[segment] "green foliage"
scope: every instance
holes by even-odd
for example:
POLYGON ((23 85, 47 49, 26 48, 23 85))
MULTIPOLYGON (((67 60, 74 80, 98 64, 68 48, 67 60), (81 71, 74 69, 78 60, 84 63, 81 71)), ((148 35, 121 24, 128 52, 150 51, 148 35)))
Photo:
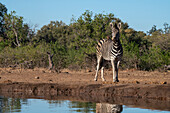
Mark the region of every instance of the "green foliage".
POLYGON ((138 63, 140 58, 140 53, 138 45, 134 42, 132 42, 127 45, 122 47, 124 47, 124 55, 123 59, 122 59, 124 63, 122 65, 123 68, 137 68, 138 67, 138 63))
POLYGON ((51 48, 49 48, 51 52, 53 55, 53 60, 56 70, 59 71, 61 69, 66 67, 68 63, 67 63, 66 59, 67 61, 67 54, 68 56, 66 49, 64 45, 60 45, 57 41, 53 44, 51 42, 50 47, 51 48))
POLYGON ((148 35, 147 35, 142 32, 137 32, 132 29, 127 29, 123 31, 121 37, 124 50, 124 55, 122 65, 123 68, 134 68, 144 70, 154 70, 163 67, 164 65, 168 65, 170 64, 169 60, 170 40, 170 34, 166 34, 162 29, 157 30, 155 24, 150 31, 150 34, 148 35), (150 35, 151 33, 153 35, 150 35), (159 32, 162 31, 164 32, 159 32))
POLYGON ((169 65, 170 61, 169 63, 170 59, 169 61, 169 53, 167 52, 168 53, 163 53, 159 47, 153 46, 155 47, 150 48, 149 52, 144 54, 145 55, 141 56, 140 69, 145 70, 154 70, 162 66, 162 64, 167 65, 169 65))
POLYGON ((7 12, 7 8, 5 6, 5 4, 4 6, 1 2, 0 5, 0 36, 3 36, 4 30, 3 26, 4 22, 4 16, 7 12))
POLYGON ((7 47, 0 52, 0 59, 1 67, 6 67, 10 65, 14 65, 24 63, 26 61, 32 62, 33 67, 34 66, 41 67, 46 67, 48 65, 47 62, 47 57, 46 53, 48 50, 48 45, 42 44, 35 47, 33 46, 25 46, 21 48, 20 47, 16 48, 7 47))
POLYGON ((8 45, 7 41, 0 41, 0 51, 1 51, 8 45))
POLYGON ((5 34, 6 36, 1 39, 0 44, 0 59, 1 67, 6 67, 10 65, 20 64, 26 61, 31 61, 33 67, 48 67, 48 61, 47 52, 53 53, 53 62, 57 71, 63 68, 81 69, 83 68, 90 67, 96 60, 94 55, 96 51, 95 47, 98 40, 108 37, 111 37, 111 30, 109 24, 111 22, 115 23, 120 22, 122 23, 120 31, 120 39, 123 47, 124 53, 121 64, 121 68, 134 68, 144 70, 154 70, 161 67, 166 64, 169 65, 170 35, 169 31, 170 27, 166 22, 164 25, 164 30, 158 29, 154 26, 149 30, 148 35, 141 31, 136 31, 129 27, 128 23, 122 22, 119 18, 115 18, 113 13, 107 14, 93 14, 93 12, 86 10, 78 19, 72 18, 71 24, 67 25, 61 21, 51 21, 48 25, 44 25, 41 29, 37 31, 36 36, 34 33, 28 26, 28 25, 23 23, 23 17, 18 16, 13 12, 4 15, 5 29, 6 29, 5 34), (32 33, 30 36, 30 32, 32 33))
POLYGON ((9 14, 5 14, 4 17, 4 26, 5 30, 4 34, 5 34, 4 40, 8 40, 9 46, 14 47, 20 47, 21 45, 25 45, 25 43, 29 41, 27 35, 28 37, 29 29, 28 25, 23 23, 23 17, 19 16, 17 16, 15 11, 13 11, 9 14))

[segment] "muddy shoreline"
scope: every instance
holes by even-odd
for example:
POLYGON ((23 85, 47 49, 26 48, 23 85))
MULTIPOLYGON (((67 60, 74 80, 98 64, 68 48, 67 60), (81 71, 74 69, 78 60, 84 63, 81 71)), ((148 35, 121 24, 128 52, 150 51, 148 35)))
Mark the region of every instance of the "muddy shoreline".
POLYGON ((80 101, 84 101, 100 103, 105 103, 125 105, 134 105, 138 107, 143 108, 162 110, 166 110, 170 111, 170 72, 157 72, 159 71, 150 72, 135 70, 119 70, 119 80, 120 82, 116 84, 112 82, 112 70, 105 70, 104 74, 105 76, 106 82, 102 82, 99 72, 99 77, 97 83, 94 79, 95 70, 87 70, 75 71, 66 69, 61 71, 61 73, 52 72, 46 69, 39 68, 33 69, 24 69, 0 68, 0 96, 18 98, 37 98, 51 100, 65 100, 80 101))
POLYGON ((32 83, 34 84, 26 83, 22 83, 16 82, 14 83, 1 83, 0 86, 0 95, 5 97, 20 98, 34 98, 38 99, 55 100, 63 100, 80 101, 84 101, 100 103, 120 104, 133 106, 143 108, 159 110, 166 110, 170 111, 170 85, 146 85, 145 87, 140 85, 118 85, 108 86, 100 84, 80 85, 82 84, 76 85, 71 85, 73 86, 68 85, 52 83, 32 83))

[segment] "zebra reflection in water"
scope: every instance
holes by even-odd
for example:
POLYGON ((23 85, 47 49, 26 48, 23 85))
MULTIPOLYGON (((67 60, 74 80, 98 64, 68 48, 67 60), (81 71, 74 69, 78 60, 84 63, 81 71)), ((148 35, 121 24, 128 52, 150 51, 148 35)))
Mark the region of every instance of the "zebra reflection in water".
POLYGON ((96 103, 96 113, 120 113, 124 110, 123 109, 122 105, 113 104, 103 103, 96 103))

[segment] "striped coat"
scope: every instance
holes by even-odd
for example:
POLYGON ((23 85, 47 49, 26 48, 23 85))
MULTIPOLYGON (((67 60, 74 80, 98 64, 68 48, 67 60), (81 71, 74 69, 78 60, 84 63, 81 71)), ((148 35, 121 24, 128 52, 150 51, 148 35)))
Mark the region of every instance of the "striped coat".
POLYGON ((123 49, 122 46, 119 39, 119 41, 114 41, 110 39, 103 39, 99 41, 96 48, 97 54, 97 56, 102 56, 103 58, 103 59, 107 60, 111 60, 111 57, 118 59, 122 57, 123 53, 123 49))
MULTIPOLYGON (((120 42, 119 35, 119 31, 121 26, 120 22, 118 25, 116 24, 113 26, 112 22, 110 25, 111 25, 112 31, 112 39, 103 39, 99 41, 96 48, 97 54, 97 68, 95 78, 94 80, 97 81, 97 79, 99 68, 100 63, 102 59, 106 60, 110 60, 113 68, 113 82, 117 82, 119 81, 118 78, 118 67, 121 59, 123 55, 123 50, 122 46, 120 42)), ((104 82, 105 80, 103 74, 104 66, 104 64, 101 69, 101 77, 104 82)))

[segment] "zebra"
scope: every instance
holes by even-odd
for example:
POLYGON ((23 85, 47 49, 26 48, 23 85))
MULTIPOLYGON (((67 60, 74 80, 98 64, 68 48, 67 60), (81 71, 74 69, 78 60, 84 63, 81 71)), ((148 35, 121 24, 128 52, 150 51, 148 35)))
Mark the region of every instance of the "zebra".
MULTIPOLYGON (((119 24, 114 23, 116 24, 110 23, 110 24, 112 31, 112 38, 110 39, 105 39, 99 40, 99 41, 96 48, 97 54, 96 52, 97 56, 97 67, 95 76, 94 80, 97 81, 98 73, 100 66, 101 61, 102 59, 104 63, 104 60, 111 61, 111 63, 113 70, 113 82, 119 82, 118 77, 118 69, 120 61, 123 55, 123 50, 119 37, 120 37, 120 33, 119 33, 121 26, 121 22, 117 23, 119 24)), ((104 69, 104 65, 102 65, 101 70, 101 75, 102 81, 106 81, 105 80, 103 73, 104 69)))

